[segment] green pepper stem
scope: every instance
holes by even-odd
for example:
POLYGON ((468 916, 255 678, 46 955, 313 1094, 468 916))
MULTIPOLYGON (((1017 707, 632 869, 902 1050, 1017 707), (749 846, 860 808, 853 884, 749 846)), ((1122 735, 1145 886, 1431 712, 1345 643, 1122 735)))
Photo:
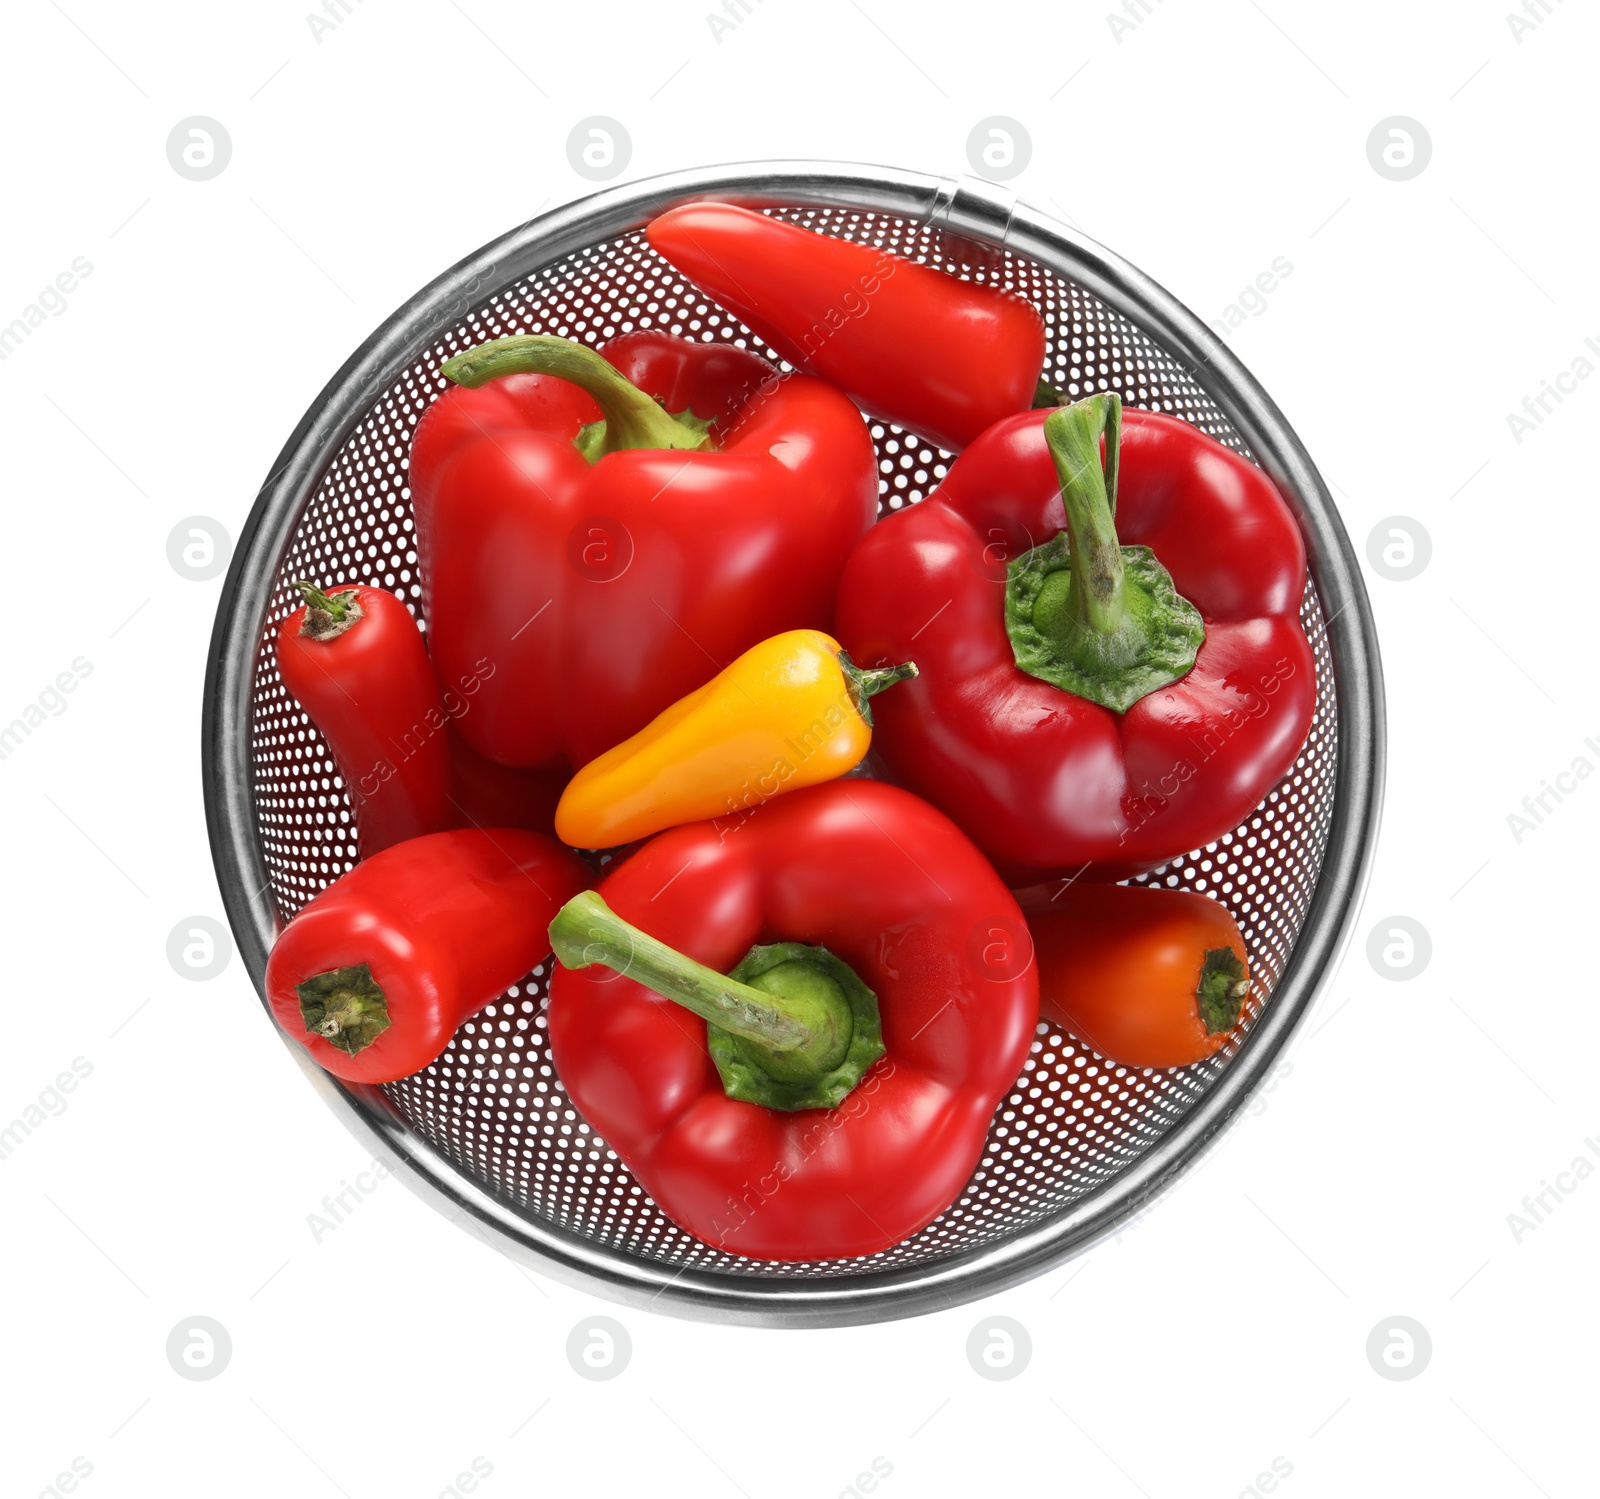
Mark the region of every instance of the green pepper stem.
POLYGON ((575 384, 591 395, 605 416, 604 439, 592 456, 627 449, 665 449, 698 450, 709 446, 704 422, 676 417, 633 384, 597 352, 571 340, 549 335, 518 335, 488 342, 450 358, 440 369, 452 382, 474 389, 494 379, 521 372, 551 375, 575 384))
POLYGON ((1121 432, 1121 401, 1115 394, 1102 393, 1050 412, 1040 424, 1059 483, 1067 528, 1007 564, 1005 623, 1019 670, 1121 714, 1142 697, 1182 678, 1193 666, 1206 633, 1199 611, 1176 591, 1171 575, 1147 546, 1120 546, 1114 524, 1121 432))
POLYGON ((876 996, 845 961, 821 947, 792 943, 753 946, 729 976, 721 974, 664 945, 616 915, 596 892, 585 892, 565 904, 548 929, 555 957, 567 968, 606 965, 707 1020, 707 1048, 728 1097, 785 1112, 837 1107, 885 1052, 876 996))
POLYGON ((324 642, 346 632, 363 614, 355 589, 348 589, 334 595, 327 594, 310 582, 301 580, 292 585, 305 599, 307 613, 300 632, 313 639, 324 642))
POLYGON ((598 964, 640 983, 727 1031, 780 1052, 803 1051, 819 1039, 817 1029, 788 999, 756 989, 709 968, 667 946, 616 915, 598 894, 590 890, 573 898, 558 912, 549 929, 553 953, 565 967, 578 970, 598 964))
POLYGON ((355 1057, 391 1025, 385 993, 375 980, 367 963, 315 974, 295 987, 307 1033, 320 1035, 330 1046, 355 1057))
POLYGON ((1124 563, 1114 524, 1116 486, 1122 403, 1116 394, 1102 393, 1053 411, 1044 423, 1044 434, 1058 476, 1070 540, 1071 601, 1081 624, 1104 635, 1116 631, 1123 617, 1124 563), (1104 460, 1100 452, 1104 436, 1104 460))
POLYGON ((1209 1036, 1232 1029, 1237 1023, 1242 1006, 1250 991, 1250 980, 1244 964, 1231 948, 1224 947, 1205 951, 1196 994, 1198 1011, 1209 1036))
POLYGON ((838 657, 852 703, 868 727, 874 727, 869 699, 889 687, 918 676, 918 668, 912 661, 884 668, 860 668, 853 662, 847 651, 839 650, 838 657))

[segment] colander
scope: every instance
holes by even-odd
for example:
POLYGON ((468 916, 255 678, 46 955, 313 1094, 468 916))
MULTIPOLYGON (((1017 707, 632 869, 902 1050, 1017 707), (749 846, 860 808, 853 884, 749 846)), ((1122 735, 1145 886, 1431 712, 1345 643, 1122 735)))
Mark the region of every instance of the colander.
MULTIPOLYGON (((544 331, 594 344, 641 326, 771 350, 677 275, 645 242, 641 226, 668 206, 698 197, 730 200, 1021 293, 1048 321, 1047 380, 1073 397, 1109 388, 1129 404, 1179 416, 1260 465, 1278 484, 1305 531, 1313 580, 1302 612, 1316 655, 1319 700, 1307 744, 1288 775, 1235 831, 1142 879, 1207 893, 1231 909, 1249 946, 1257 992, 1241 1041, 1203 1064, 1168 1072, 1121 1068, 1042 1022, 1022 1074, 997 1113, 979 1166, 956 1203, 914 1238, 873 1257, 790 1265, 753 1261, 699 1244, 675 1228, 572 1106, 550 1061, 543 1012, 548 962, 465 1025, 426 1072, 380 1089, 341 1086, 291 1042, 288 1048, 342 1119, 423 1194, 516 1258, 605 1297, 683 1316, 793 1326, 848 1324, 904 1316, 988 1295, 1065 1260, 1137 1213, 1200 1154, 1251 1097, 1330 975, 1355 913, 1375 841, 1384 754, 1381 672, 1371 615, 1352 548, 1320 476, 1273 402, 1203 323, 1133 266, 990 184, 879 167, 800 162, 746 164, 671 174, 600 192, 533 219, 468 257, 397 310, 331 379, 287 443, 253 507, 226 579, 211 646, 204 705, 204 785, 213 858, 233 933, 259 992, 274 931, 357 858, 351 809, 327 747, 277 679, 270 639, 297 599, 287 585, 302 577, 385 586, 422 611, 407 475, 409 442, 420 415, 446 384, 437 369, 447 356, 494 337, 544 331)), ((896 427, 874 423, 884 513, 917 502, 939 482, 952 458, 896 427)))

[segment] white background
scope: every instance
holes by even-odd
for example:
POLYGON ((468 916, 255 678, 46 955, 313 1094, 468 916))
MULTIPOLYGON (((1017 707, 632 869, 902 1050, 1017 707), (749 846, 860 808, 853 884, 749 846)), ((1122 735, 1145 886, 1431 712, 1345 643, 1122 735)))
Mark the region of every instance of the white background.
POLYGON ((20 1115, 78 1057, 93 1070, 0 1164, 5 1276, 0 1302, 0 1475, 6 1495, 45 1495, 77 1458, 83 1495, 446 1495, 479 1458, 480 1492, 835 1497, 881 1457, 883 1496, 1057 1492, 1182 1498, 1245 1495, 1278 1458, 1280 1494, 1591 1494, 1597 1181, 1586 1178, 1520 1237, 1507 1218, 1600 1140, 1592 861, 1600 782, 1587 779, 1519 843, 1506 816, 1581 755, 1600 767, 1595 658, 1594 380, 1518 442, 1506 417, 1600 336, 1594 269, 1594 16, 1560 0, 1518 39, 1501 0, 1323 5, 1297 0, 1151 0, 1118 40, 1099 0, 984 7, 941 21, 914 0, 758 0, 718 41, 701 1, 525 7, 508 0, 359 0, 318 40, 299 0, 240 5, 17 0, 5 7, 0 327, 82 255, 93 269, 0 365, 0 444, 6 467, 2 723, 83 657, 93 671, 1 765, 7 962, 0 1124, 20 1115), (1027 126, 1033 156, 1011 187, 1126 255, 1211 320, 1280 255, 1293 270, 1230 337, 1323 466, 1358 549, 1386 516, 1421 522, 1433 560, 1408 583, 1367 572, 1383 643, 1392 737, 1383 842, 1355 941, 1268 1092, 1200 1169, 1115 1241, 995 1301, 888 1326, 809 1334, 722 1329, 618 1309, 520 1270, 388 1180, 319 1244, 307 1217, 370 1163, 277 1042, 237 958, 209 983, 179 977, 165 955, 175 924, 221 911, 204 838, 197 737, 204 652, 221 584, 182 577, 165 554, 176 521, 209 515, 235 537, 280 445, 330 373, 400 301, 458 257, 541 209, 591 190, 567 161, 569 129, 591 114, 622 120, 633 141, 625 178, 715 161, 813 155, 963 173, 973 124, 1003 114, 1027 126), (628 1327, 633 1361, 612 1383, 580 1380, 563 1352, 570 1329, 599 1312, 628 1327), (1032 1361, 1012 1382, 980 1380, 964 1355, 975 1322, 1002 1313, 1030 1330, 1032 1361), (233 1356, 215 1380, 180 1380, 164 1353, 170 1329, 200 1314, 228 1329, 233 1356), (212 181, 187 181, 167 163, 168 131, 191 114, 223 122, 233 157, 212 181), (1433 959, 1411 982, 1386 981, 1367 960, 1367 934, 1395 913, 1427 928, 1433 959), (1392 114, 1421 120, 1433 141, 1427 170, 1396 183, 1368 163, 1368 132, 1392 114), (1380 1379, 1364 1351, 1373 1326, 1402 1314, 1428 1329, 1432 1361, 1412 1380, 1380 1379))

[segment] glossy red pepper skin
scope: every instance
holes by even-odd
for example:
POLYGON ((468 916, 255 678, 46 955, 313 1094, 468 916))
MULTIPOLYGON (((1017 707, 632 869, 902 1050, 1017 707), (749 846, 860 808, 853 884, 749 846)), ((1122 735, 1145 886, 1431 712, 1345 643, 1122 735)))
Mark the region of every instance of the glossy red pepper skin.
POLYGON ((545 375, 516 375, 443 393, 424 416, 412 445, 411 478, 431 645, 443 681, 488 663, 490 670, 460 731, 481 755, 510 766, 580 765, 632 734, 751 645, 783 629, 830 626, 837 573, 876 515, 877 461, 866 425, 845 396, 819 380, 779 377, 769 364, 746 351, 643 332, 617 339, 601 351, 621 372, 674 413, 684 409, 713 422, 714 451, 613 451, 592 465, 572 445, 580 426, 601 415, 592 400, 570 383, 545 375))
POLYGON ((693 283, 730 311, 795 367, 833 381, 871 414, 914 431, 951 451, 961 450, 996 420, 1032 407, 1045 357, 1043 320, 1031 304, 996 287, 958 278, 870 246, 826 236, 728 203, 690 203, 661 214, 646 230, 650 245, 693 283))
POLYGON ((266 977, 268 999, 279 1025, 328 1071, 351 1083, 380 1084, 411 1075, 435 1060, 461 1023, 521 979, 549 952, 548 925, 561 905, 591 883, 588 866, 552 838, 514 828, 452 830, 401 843, 357 865, 313 898, 284 929, 270 953, 266 977), (307 1031, 296 986, 317 975, 366 963, 387 1004, 390 1027, 352 1056, 307 1031))
POLYGON ((278 671, 288 691, 309 715, 333 753, 355 812, 359 851, 364 859, 400 841, 453 826, 458 822, 450 795, 450 775, 443 733, 446 717, 422 636, 407 606, 391 592, 362 585, 337 585, 325 591, 332 597, 354 594, 363 614, 341 633, 322 641, 304 633, 307 605, 294 610, 279 627, 276 645, 278 671))
POLYGON ((920 675, 875 703, 875 748, 895 778, 944 809, 1016 885, 1057 877, 1123 877, 1203 845, 1235 827, 1287 772, 1305 740, 1315 706, 1315 660, 1299 619, 1306 572, 1304 541, 1272 483, 1254 466, 1174 417, 1124 410, 1115 524, 1122 543, 1148 545, 1205 621, 1206 638, 1189 675, 1146 696, 1120 715, 1019 670, 1004 622, 1006 564, 1062 531, 1066 523, 1056 473, 1042 432, 1046 411, 1020 415, 997 425, 964 453, 929 499, 885 519, 855 550, 841 584, 836 634, 859 664, 915 658, 920 675))
POLYGON ((994 1110, 1017 1078, 1035 1030, 1039 992, 1030 943, 1016 903, 974 847, 944 816, 907 792, 873 781, 846 779, 771 800, 745 819, 690 824, 661 834, 608 876, 597 889, 616 914, 700 962, 726 973, 757 943, 792 941, 820 945, 847 962, 878 997, 886 1051, 838 1108, 785 1113, 728 1098, 707 1050, 705 1022, 608 968, 556 969, 547 1015, 554 1061, 574 1104, 678 1225, 706 1243, 752 1258, 793 1261, 865 1255, 890 1247, 926 1225, 954 1200, 976 1167, 994 1110))

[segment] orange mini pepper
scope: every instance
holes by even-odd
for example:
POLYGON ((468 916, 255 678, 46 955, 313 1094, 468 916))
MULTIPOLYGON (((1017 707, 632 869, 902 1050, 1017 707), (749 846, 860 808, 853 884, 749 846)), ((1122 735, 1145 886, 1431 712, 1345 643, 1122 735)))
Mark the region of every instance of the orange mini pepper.
POLYGON ((1196 1063, 1220 1050, 1234 1034, 1250 990, 1246 947, 1236 922, 1220 903, 1192 891, 1120 885, 1073 883, 1053 901, 1030 902, 1026 914, 1039 966, 1041 1013, 1112 1061, 1131 1067, 1168 1068, 1196 1063))

